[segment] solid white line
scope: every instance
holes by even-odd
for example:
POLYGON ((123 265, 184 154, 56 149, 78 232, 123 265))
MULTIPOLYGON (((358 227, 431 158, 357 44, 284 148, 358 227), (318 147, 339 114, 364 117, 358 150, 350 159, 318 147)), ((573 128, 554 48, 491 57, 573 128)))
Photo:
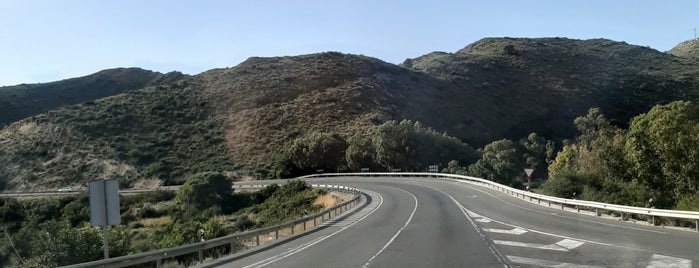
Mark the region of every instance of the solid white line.
POLYGON ((398 188, 396 188, 411 195, 413 197, 415 204, 415 206, 409 217, 405 223, 404 224, 384 246, 369 259, 366 262, 363 266, 363 267, 367 267, 370 263, 372 261, 384 251, 398 236, 408 225, 411 221, 413 217, 416 212, 418 205, 418 201, 417 197, 413 194, 405 190, 398 188))
POLYGON ((283 259, 287 257, 295 254, 304 250, 349 228, 355 224, 363 220, 372 214, 382 205, 383 201, 383 197, 379 194, 375 192, 366 190, 362 190, 363 192, 372 193, 378 195, 379 199, 379 204, 375 207, 365 215, 355 222, 342 228, 337 231, 325 236, 320 237, 307 243, 285 252, 257 262, 243 267, 244 268, 262 267, 283 259))
POLYGON ((650 263, 648 264, 647 268, 679 268, 692 267, 692 260, 668 256, 656 254, 654 254, 651 259, 650 263))
POLYGON ((523 257, 513 256, 507 256, 507 258, 514 263, 544 267, 568 268, 599 268, 599 266, 580 265, 571 263, 559 262, 547 260, 543 260, 523 257))
POLYGON ((482 228, 483 231, 494 233, 509 234, 518 235, 523 234, 528 232, 529 231, 520 228, 508 229, 504 229, 486 228, 482 228))

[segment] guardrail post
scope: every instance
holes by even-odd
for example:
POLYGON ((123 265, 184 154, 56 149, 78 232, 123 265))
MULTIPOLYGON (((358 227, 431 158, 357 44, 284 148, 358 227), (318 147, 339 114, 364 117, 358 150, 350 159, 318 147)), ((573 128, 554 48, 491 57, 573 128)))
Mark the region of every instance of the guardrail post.
POLYGON ((695 228, 698 233, 699 231, 699 219, 696 219, 695 222, 695 228))
POLYGON ((561 203, 561 209, 564 210, 564 203, 561 203))
POLYGON ((548 206, 551 207, 551 201, 548 201, 548 206))
POLYGON ((303 223, 303 231, 306 231, 307 220, 304 220, 303 223))
POLYGON ((624 212, 622 211, 620 212, 621 218, 622 222, 624 219, 624 212))
POLYGON ((161 259, 157 259, 156 262, 156 268, 160 268, 161 266, 162 261, 161 259))
POLYGON ((654 227, 655 225, 655 216, 651 216, 651 222, 654 227))
POLYGON ((279 238, 279 229, 277 228, 275 228, 275 240, 278 240, 279 238))
POLYGON ((260 237, 258 234, 256 237, 256 246, 259 246, 260 244, 260 237))
POLYGON ((200 265, 202 262, 203 264, 203 249, 200 249, 198 252, 198 257, 200 265))
POLYGON ((601 216, 601 215, 598 208, 595 208, 596 217, 597 216, 601 216))
POLYGON ((580 211, 579 205, 576 205, 576 208, 577 212, 581 212, 580 211))
POLYGON ((291 230, 291 235, 294 235, 294 231, 296 224, 295 222, 293 225, 292 223, 291 230))

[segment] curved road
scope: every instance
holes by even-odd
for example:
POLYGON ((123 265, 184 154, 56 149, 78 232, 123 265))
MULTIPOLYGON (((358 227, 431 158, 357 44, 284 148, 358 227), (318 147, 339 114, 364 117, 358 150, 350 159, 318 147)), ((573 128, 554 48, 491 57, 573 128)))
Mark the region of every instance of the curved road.
POLYGON ((328 222, 321 227, 300 236, 261 250, 253 250, 243 255, 236 255, 206 263, 202 267, 462 267, 691 267, 699 265, 699 233, 652 226, 647 226, 579 214, 522 201, 499 192, 462 182, 433 179, 409 178, 322 178, 309 180, 314 184, 339 184, 361 188, 367 195, 365 204, 342 218, 328 222))

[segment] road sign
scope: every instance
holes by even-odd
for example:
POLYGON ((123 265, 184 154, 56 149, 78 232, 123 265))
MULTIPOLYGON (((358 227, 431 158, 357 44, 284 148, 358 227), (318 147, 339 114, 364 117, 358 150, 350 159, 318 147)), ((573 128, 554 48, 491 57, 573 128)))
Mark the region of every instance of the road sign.
POLYGON ((90 222, 92 226, 99 226, 116 225, 120 224, 119 198, 118 189, 118 183, 116 179, 110 180, 89 181, 90 222))
POLYGON ((108 240, 107 231, 107 226, 112 225, 118 225, 120 222, 118 183, 116 179, 110 180, 89 181, 89 186, 90 223, 93 226, 101 226, 103 235, 103 243, 104 257, 105 259, 109 258, 108 240))
POLYGON ((531 176, 533 173, 534 169, 532 168, 525 168, 524 170, 527 176, 527 177, 531 177, 531 176))
POLYGON ((434 173, 435 173, 439 172, 438 165, 431 165, 428 167, 428 171, 434 173))

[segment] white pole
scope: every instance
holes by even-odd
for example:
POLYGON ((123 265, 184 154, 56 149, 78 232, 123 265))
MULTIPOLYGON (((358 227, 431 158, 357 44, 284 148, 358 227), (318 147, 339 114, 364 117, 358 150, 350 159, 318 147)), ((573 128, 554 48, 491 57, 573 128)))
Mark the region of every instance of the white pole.
POLYGON ((108 223, 108 206, 107 202, 108 198, 106 197, 107 193, 107 190, 106 181, 103 181, 102 183, 104 191, 104 197, 105 195, 104 201, 105 199, 104 208, 104 225, 102 226, 103 234, 103 241, 104 259, 108 259, 109 257, 108 240, 108 235, 107 228, 109 224, 108 223))
POLYGON ((107 225, 103 226, 102 225, 103 237, 103 241, 104 255, 104 259, 108 259, 109 258, 108 239, 107 225))

